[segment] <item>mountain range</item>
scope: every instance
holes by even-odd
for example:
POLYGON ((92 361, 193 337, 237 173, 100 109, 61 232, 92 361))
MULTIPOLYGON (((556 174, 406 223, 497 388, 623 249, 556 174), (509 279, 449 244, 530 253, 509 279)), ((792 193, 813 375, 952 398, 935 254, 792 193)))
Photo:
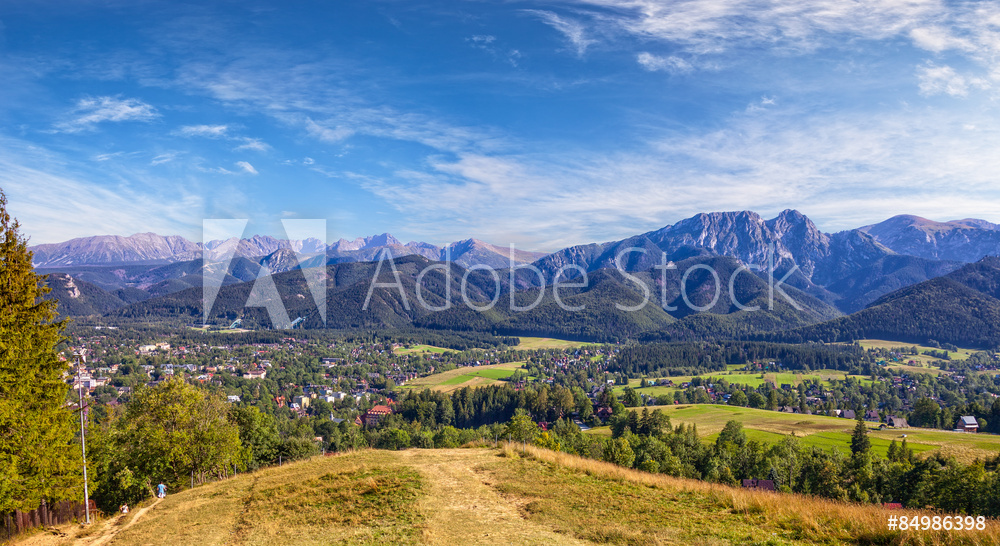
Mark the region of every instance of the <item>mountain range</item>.
MULTIPOLYGON (((342 238, 329 246, 316 239, 290 240, 258 235, 247 238, 210 241, 204 244, 193 242, 179 236, 163 236, 152 233, 141 233, 129 236, 103 235, 79 238, 59 243, 45 244, 29 247, 34 254, 33 263, 36 269, 50 269, 74 266, 160 265, 202 259, 217 260, 226 255, 233 255, 246 258, 262 258, 282 249, 311 254, 326 254, 332 261, 369 261, 376 258, 384 250, 389 250, 394 257, 416 254, 434 260, 450 259, 462 266, 484 264, 497 266, 508 266, 510 251, 475 239, 468 239, 440 247, 428 243, 416 242, 403 243, 388 233, 349 241, 342 238)), ((527 263, 542 257, 544 253, 516 250, 514 256, 515 264, 527 263)))
MULTIPOLYGON (((781 331, 810 339, 830 336, 812 328, 874 314, 869 309, 892 303, 894 295, 923 286, 926 281, 948 282, 969 264, 1000 253, 1000 226, 979 219, 936 222, 914 216, 897 216, 880 223, 835 233, 823 233, 805 214, 787 209, 769 220, 752 211, 702 213, 656 230, 615 241, 577 245, 548 254, 516 251, 514 272, 501 271, 501 297, 542 294, 539 307, 527 313, 512 313, 500 304, 486 313, 459 307, 436 313, 407 310, 399 295, 376 289, 379 310, 373 315, 352 311, 366 299, 376 261, 387 249, 398 263, 413 269, 450 258, 451 293, 464 276, 479 280, 472 301, 490 302, 492 277, 485 271, 467 272, 471 266, 509 267, 508 249, 471 239, 440 247, 420 242, 403 243, 389 234, 323 244, 318 240, 286 241, 264 236, 210 242, 204 245, 176 237, 142 234, 129 237, 99 236, 34 247, 36 270, 52 274, 53 296, 63 301, 64 314, 109 314, 130 318, 199 314, 203 269, 220 265, 201 263, 202 254, 212 259, 235 248, 235 257, 227 270, 220 298, 233 304, 218 314, 220 321, 239 314, 240 298, 265 267, 274 275, 281 292, 301 289, 296 251, 314 254, 304 266, 327 266, 329 310, 340 309, 351 320, 334 320, 338 327, 407 325, 516 333, 531 332, 587 338, 643 336, 675 339, 721 332, 742 336, 781 331), (668 298, 665 282, 678 287, 686 267, 703 265, 721 272, 720 297, 706 314, 673 309, 681 294, 673 288, 668 298), (643 297, 637 283, 612 270, 617 265, 669 302, 626 315, 597 296, 615 294, 619 301, 643 297), (730 289, 739 294, 737 301, 758 301, 770 282, 781 279, 798 307, 783 303, 762 311, 748 312, 729 302, 730 289), (548 288, 559 282, 566 297, 589 302, 587 314, 560 314, 548 288), (751 274, 740 274, 732 288, 726 282, 742 266, 763 266, 751 274), (587 287, 570 288, 586 271, 587 287), (773 281, 767 272, 769 262, 773 269, 773 281), (662 269, 671 262, 677 270, 662 269)), ((710 277, 693 274, 686 287, 693 294, 717 292, 710 277)), ((447 289, 426 287, 433 274, 423 281, 424 298, 445 298, 447 289)), ((409 299, 416 297, 416 273, 410 276, 409 299)), ((857 333, 846 326, 837 332, 857 333)))

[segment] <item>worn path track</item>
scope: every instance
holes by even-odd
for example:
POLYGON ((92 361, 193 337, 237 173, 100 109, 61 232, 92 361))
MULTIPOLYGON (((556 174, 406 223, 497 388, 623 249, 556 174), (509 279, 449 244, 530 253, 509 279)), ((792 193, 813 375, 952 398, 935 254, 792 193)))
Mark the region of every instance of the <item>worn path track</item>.
POLYGON ((426 480, 428 491, 421 503, 422 512, 428 517, 422 539, 429 544, 578 544, 584 543, 522 518, 516 503, 504 498, 484 482, 488 480, 484 473, 476 471, 476 467, 496 457, 495 452, 465 449, 406 450, 401 462, 418 470, 426 480))

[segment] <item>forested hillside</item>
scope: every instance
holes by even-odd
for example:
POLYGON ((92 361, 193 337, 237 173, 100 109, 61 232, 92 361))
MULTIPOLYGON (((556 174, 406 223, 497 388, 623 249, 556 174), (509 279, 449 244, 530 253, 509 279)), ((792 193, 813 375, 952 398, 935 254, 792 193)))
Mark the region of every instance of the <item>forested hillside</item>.
POLYGON ((819 324, 783 333, 764 335, 763 339, 777 339, 794 342, 803 341, 846 341, 869 338, 889 339, 918 343, 933 341, 980 348, 994 348, 1000 345, 1000 301, 996 297, 1000 283, 1000 260, 990 257, 973 264, 969 264, 947 275, 917 284, 886 295, 859 312, 819 324))

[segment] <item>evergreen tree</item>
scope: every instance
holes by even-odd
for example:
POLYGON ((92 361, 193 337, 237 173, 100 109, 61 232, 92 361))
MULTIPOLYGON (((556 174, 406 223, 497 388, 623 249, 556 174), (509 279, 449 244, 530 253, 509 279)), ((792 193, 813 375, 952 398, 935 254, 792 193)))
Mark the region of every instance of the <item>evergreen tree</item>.
POLYGON ((56 321, 56 301, 41 299, 48 291, 43 277, 36 274, 32 266, 32 254, 27 248, 27 241, 19 233, 19 223, 6 211, 7 199, 0 189, 0 512, 36 509, 44 498, 50 501, 76 498, 81 481, 80 476, 81 463, 78 444, 74 443, 74 413, 66 406, 68 386, 62 378, 69 366, 58 358, 55 348, 60 341, 63 323, 56 321))
POLYGON ((892 462, 896 462, 901 459, 900 454, 899 446, 896 440, 894 438, 890 444, 888 448, 887 455, 887 459, 892 462))
POLYGON ((868 430, 863 418, 863 414, 861 410, 858 410, 856 420, 857 422, 854 430, 852 434, 851 449, 853 454, 857 454, 866 453, 870 448, 870 440, 868 437, 868 430))

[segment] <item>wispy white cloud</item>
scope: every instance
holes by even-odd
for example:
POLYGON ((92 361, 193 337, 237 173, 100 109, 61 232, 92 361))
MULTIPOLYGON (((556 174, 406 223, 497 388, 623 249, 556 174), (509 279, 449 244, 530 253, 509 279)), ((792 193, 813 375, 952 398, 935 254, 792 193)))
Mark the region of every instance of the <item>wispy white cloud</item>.
POLYGON ((355 134, 355 130, 350 127, 321 125, 308 116, 304 120, 305 128, 309 135, 319 140, 330 143, 338 143, 343 141, 355 134))
POLYGON ((30 244, 37 244, 62 241, 77 237, 98 234, 128 235, 150 231, 162 234, 180 234, 191 238, 198 233, 204 212, 204 199, 199 191, 191 191, 183 185, 166 184, 160 179, 146 180, 141 172, 132 172, 109 185, 96 184, 95 179, 116 180, 115 171, 103 165, 99 173, 76 169, 66 157, 25 142, 0 137, 0 184, 8 198, 10 211, 21 222, 22 232, 31 237, 30 244))
POLYGON ((958 49, 966 51, 971 51, 975 49, 974 45, 968 40, 963 38, 958 38, 952 35, 949 29, 941 26, 929 26, 911 29, 909 35, 915 45, 925 50, 937 53, 951 49, 958 49))
POLYGON ((131 152, 117 151, 119 152, 114 152, 99 154, 92 156, 92 160, 99 162, 103 162, 111 160, 117 158, 133 156, 139 154, 139 152, 131 152))
POLYGON ((762 96, 759 100, 751 103, 747 106, 745 111, 748 113, 758 112, 762 111, 767 110, 768 107, 776 105, 776 100, 774 97, 762 96))
POLYGON ((246 137, 239 139, 242 143, 234 148, 234 151, 244 151, 246 150, 260 152, 265 152, 271 149, 271 146, 259 139, 246 137))
POLYGON ((441 160, 420 171, 398 171, 388 178, 348 173, 344 175, 392 204, 411 221, 410 230, 433 240, 448 240, 456 225, 494 240, 549 250, 580 242, 607 240, 657 228, 702 211, 751 209, 771 215, 793 205, 816 219, 822 228, 831 231, 868 224, 896 214, 909 213, 945 219, 956 214, 1000 219, 1000 190, 995 183, 995 173, 1000 171, 1000 158, 990 151, 1000 145, 1000 129, 969 130, 969 121, 938 112, 897 111, 880 114, 810 114, 777 110, 765 116, 740 113, 727 129, 671 135, 652 142, 647 148, 625 153, 564 152, 559 158, 543 154, 490 156, 467 154, 454 161, 441 160), (956 181, 962 182, 962 192, 954 192, 956 181), (522 226, 532 226, 531 235, 522 226))
POLYGON ((579 4, 604 8, 598 18, 628 33, 672 43, 700 53, 709 53, 751 45, 811 50, 844 34, 871 39, 882 39, 895 36, 940 13, 940 4, 935 0, 916 0, 900 2, 844 2, 840 0, 763 0, 750 3, 739 0, 682 0, 666 3, 655 0, 580 0, 579 4))
POLYGON ((637 62, 645 69, 649 71, 665 71, 674 74, 688 73, 694 70, 694 66, 689 62, 680 57, 671 55, 665 57, 654 55, 648 52, 642 52, 637 55, 637 62))
POLYGON ((150 162, 150 165, 154 166, 159 165, 165 163, 171 162, 177 158, 180 154, 177 152, 166 152, 154 156, 150 162))
POLYGON ((249 162, 243 161, 239 161, 234 164, 238 167, 243 171, 250 174, 255 175, 259 174, 257 170, 249 162))
POLYGON ((179 77, 171 84, 189 94, 204 95, 221 102, 227 107, 269 116, 283 125, 301 130, 303 134, 325 143, 342 145, 355 136, 366 136, 417 143, 437 151, 452 152, 498 149, 509 145, 509 141, 492 128, 479 125, 463 125, 450 121, 447 114, 420 107, 399 108, 384 92, 382 86, 369 83, 370 74, 355 66, 345 66, 336 60, 324 61, 307 60, 291 52, 270 50, 263 52, 257 51, 234 60, 185 64, 179 71, 179 77))
POLYGON ((559 15, 550 11, 532 9, 523 11, 537 16, 546 24, 563 34, 573 47, 577 56, 581 57, 585 54, 588 47, 596 42, 596 40, 589 38, 586 33, 586 28, 580 21, 559 15))
MULTIPOLYGON (((668 2, 657 0, 575 0, 580 13, 588 13, 591 25, 599 29, 599 34, 624 34, 644 41, 668 43, 673 51, 683 51, 693 55, 715 55, 733 52, 763 51, 807 54, 822 48, 856 48, 859 40, 908 42, 917 48, 936 54, 952 52, 963 56, 986 70, 976 78, 1000 80, 1000 4, 993 2, 942 2, 938 0, 908 0, 891 2, 827 0, 679 0, 668 2)), ((658 57, 650 52, 638 60, 647 70, 676 68, 678 63, 667 61, 680 56, 658 57)), ((940 92, 963 96, 963 85, 956 80, 949 85, 945 84, 940 92)), ((965 92, 970 87, 966 76, 965 92)))
POLYGON ((921 93, 927 95, 945 94, 956 97, 962 97, 967 96, 970 88, 987 89, 992 85, 984 78, 963 76, 955 71, 952 67, 945 65, 940 66, 932 64, 928 64, 917 68, 917 76, 921 93))
POLYGON ((189 126, 183 126, 174 132, 180 136, 191 137, 218 138, 228 137, 227 133, 229 128, 227 125, 193 125, 189 126))
POLYGON ((267 152, 272 148, 261 139, 249 137, 234 135, 231 126, 223 124, 213 125, 202 125, 197 125, 183 126, 172 133, 176 135, 186 137, 197 137, 213 139, 222 139, 241 143, 233 148, 233 151, 246 151, 267 152))
POLYGON ((137 99, 124 99, 119 97, 103 96, 101 97, 88 97, 79 99, 65 120, 56 124, 56 130, 63 132, 76 132, 93 129, 98 123, 105 122, 141 121, 147 122, 157 118, 159 114, 154 107, 137 99))
POLYGON ((465 39, 471 47, 485 51, 497 61, 502 61, 516 68, 522 56, 519 50, 500 45, 497 41, 496 37, 492 35, 474 35, 465 39))

